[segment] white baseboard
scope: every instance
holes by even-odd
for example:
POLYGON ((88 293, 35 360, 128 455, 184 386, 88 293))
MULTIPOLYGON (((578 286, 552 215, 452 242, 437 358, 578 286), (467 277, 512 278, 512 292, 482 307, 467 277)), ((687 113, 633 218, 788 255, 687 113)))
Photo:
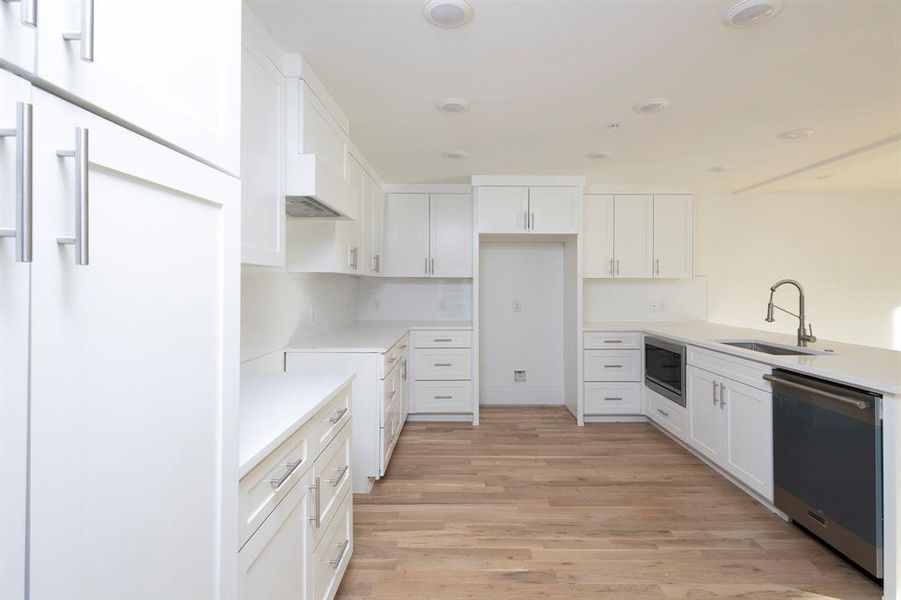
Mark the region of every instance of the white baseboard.
POLYGON ((413 413, 407 415, 407 421, 414 422, 470 422, 474 419, 472 414, 411 414, 413 413))
POLYGON ((481 384, 480 389, 480 405, 486 405, 564 405, 565 385, 536 385, 525 383, 517 384, 481 384))
POLYGON ((587 415, 583 417, 584 423, 639 423, 648 421, 647 417, 640 415, 597 415, 591 416, 587 415))

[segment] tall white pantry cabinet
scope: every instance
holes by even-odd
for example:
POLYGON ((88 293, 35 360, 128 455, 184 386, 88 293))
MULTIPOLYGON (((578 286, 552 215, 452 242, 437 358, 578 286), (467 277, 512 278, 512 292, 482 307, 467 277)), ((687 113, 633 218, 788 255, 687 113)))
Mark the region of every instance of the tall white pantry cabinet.
POLYGON ((0 281, 0 598, 218 598, 235 596, 237 557, 237 435, 240 255, 239 109, 240 85, 240 3, 235 0, 202 0, 193 2, 41 1, 0 2, 0 281), (167 41, 153 54, 135 40, 157 39, 165 31, 167 41))

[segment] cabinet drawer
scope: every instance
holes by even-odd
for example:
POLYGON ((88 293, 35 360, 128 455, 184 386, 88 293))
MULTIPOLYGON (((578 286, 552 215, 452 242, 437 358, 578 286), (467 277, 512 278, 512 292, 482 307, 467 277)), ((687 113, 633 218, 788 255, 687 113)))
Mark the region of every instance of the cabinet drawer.
POLYGON ((414 409, 416 413, 473 413, 472 381, 443 382, 439 381, 415 381, 414 386, 414 409))
POLYGON ((604 350, 585 350, 584 355, 584 381, 632 381, 636 382, 641 381, 641 350, 614 351, 604 350))
POLYGON ((353 525, 352 502, 353 494, 349 493, 344 496, 336 512, 335 517, 325 532, 318 547, 314 552, 311 573, 313 581, 314 600, 329 600, 334 597, 351 557, 353 550, 353 525))
POLYGON ((284 442, 241 479, 239 483, 240 544, 243 545, 272 511, 309 469, 313 462, 311 429, 308 425, 303 427, 284 442))
POLYGON ((606 349, 610 350, 629 349, 636 349, 640 350, 642 346, 642 334, 638 332, 585 332, 583 335, 583 343, 584 349, 606 349))
POLYGON ((383 355, 383 362, 381 366, 381 372, 380 376, 383 380, 389 375, 392 370, 400 364, 407 355, 408 343, 407 336, 404 336, 387 351, 383 355))
POLYGON ((687 352, 687 360, 688 364, 737 381, 761 390, 770 391, 771 385, 763 379, 763 374, 772 374, 772 366, 747 360, 722 353, 694 347, 688 345, 687 352))
POLYGON ((652 390, 645 388, 648 406, 647 411, 648 416, 658 424, 683 441, 687 441, 688 435, 688 411, 670 400, 658 394, 652 390))
POLYGON ((471 351, 467 349, 415 349, 414 354, 414 380, 466 380, 471 379, 471 351))
POLYGON ((414 331, 412 334, 414 348, 471 348, 472 342, 472 331, 414 331))
POLYGON ((316 457, 329 443, 347 422, 351 420, 351 387, 349 383, 340 393, 314 416, 310 423, 312 434, 311 440, 315 446, 311 453, 311 457, 316 457))
POLYGON ((642 415, 641 392, 643 387, 641 383, 622 383, 618 382, 608 383, 593 382, 585 384, 584 411, 586 415, 642 415))
POLYGON ((314 463, 314 472, 319 481, 318 500, 319 527, 314 529, 314 547, 318 543, 327 530, 329 525, 337 513, 340 502, 351 486, 351 436, 352 424, 347 422, 343 428, 314 463))

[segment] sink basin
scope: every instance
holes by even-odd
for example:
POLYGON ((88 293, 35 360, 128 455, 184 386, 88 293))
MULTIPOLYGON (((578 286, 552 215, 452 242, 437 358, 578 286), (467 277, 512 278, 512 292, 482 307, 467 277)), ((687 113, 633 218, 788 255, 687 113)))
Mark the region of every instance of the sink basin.
POLYGON ((758 340, 716 340, 720 343, 731 346, 771 355, 814 355, 823 354, 823 352, 794 346, 789 346, 770 343, 758 340))

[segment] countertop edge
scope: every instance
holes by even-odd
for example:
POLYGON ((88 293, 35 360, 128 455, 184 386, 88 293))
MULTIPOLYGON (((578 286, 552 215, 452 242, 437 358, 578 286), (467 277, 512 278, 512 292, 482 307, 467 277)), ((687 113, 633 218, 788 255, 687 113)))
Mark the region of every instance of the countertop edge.
POLYGON ((251 471, 265 458, 280 445, 307 423, 313 415, 351 384, 356 375, 349 375, 341 382, 333 390, 305 412, 301 414, 285 427, 283 431, 239 465, 238 474, 239 481, 251 471))

